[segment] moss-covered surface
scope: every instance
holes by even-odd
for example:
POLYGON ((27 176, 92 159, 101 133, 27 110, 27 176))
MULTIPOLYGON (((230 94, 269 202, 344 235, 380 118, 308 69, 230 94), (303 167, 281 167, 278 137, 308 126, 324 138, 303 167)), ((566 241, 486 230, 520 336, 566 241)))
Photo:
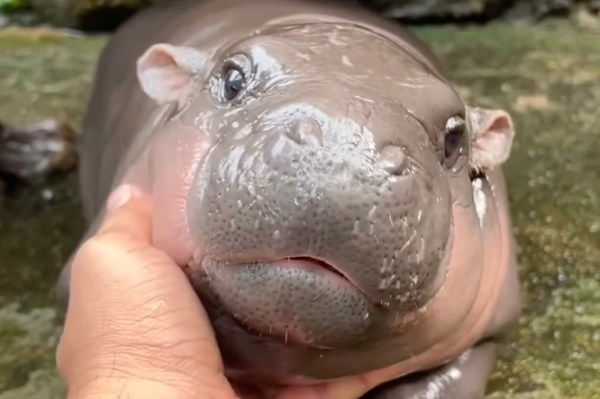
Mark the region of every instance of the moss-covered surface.
MULTIPOLYGON (((486 27, 460 28, 446 27, 420 28, 417 33, 433 45, 466 98, 473 104, 505 108, 513 114, 518 131, 514 154, 506 167, 526 301, 524 315, 490 381, 488 395, 490 399, 592 399, 600 397, 600 91, 600 36, 582 32, 562 23, 534 27, 499 24, 486 27)), ((56 176, 42 187, 21 188, 0 200, 0 399, 27 398, 60 398, 62 390, 53 371, 53 350, 57 335, 51 290, 60 266, 74 246, 82 228, 74 176, 56 176)), ((91 68, 104 39, 68 38, 27 33, 4 33, 0 32, 0 119, 21 124, 49 117, 71 120, 77 127, 91 77, 91 68)))
POLYGON ((526 302, 520 330, 499 364, 489 386, 490 397, 523 399, 600 398, 600 35, 577 31, 562 23, 534 27, 502 25, 468 29, 436 28, 420 30, 421 35, 433 44, 468 101, 485 106, 506 108, 513 115, 518 132, 513 154, 506 168, 515 232, 520 251, 519 258, 526 302))
MULTIPOLYGON (((60 269, 82 231, 82 226, 75 174, 55 176, 41 186, 22 188, 0 195, 0 399, 37 398, 51 399, 60 397, 60 385, 54 370, 54 348, 58 333, 55 317, 53 287, 60 269)), ((104 39, 84 39, 64 36, 44 30, 0 30, 0 119, 8 123, 22 124, 50 118, 69 121, 77 128, 80 123, 82 110, 92 78, 92 69, 104 39)))

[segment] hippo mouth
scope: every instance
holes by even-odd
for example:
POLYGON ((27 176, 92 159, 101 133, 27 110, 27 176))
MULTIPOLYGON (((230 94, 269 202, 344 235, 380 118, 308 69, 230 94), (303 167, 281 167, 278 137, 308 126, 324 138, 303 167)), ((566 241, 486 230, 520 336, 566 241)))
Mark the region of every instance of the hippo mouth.
POLYGON ((212 259, 207 256, 195 265, 190 265, 192 282, 198 283, 198 273, 203 278, 201 296, 209 291, 212 300, 216 300, 229 315, 245 329, 259 336, 270 336, 290 344, 294 343, 314 347, 329 348, 353 342, 360 338, 369 327, 370 323, 369 319, 374 310, 372 301, 336 267, 326 261, 308 256, 297 256, 276 260, 244 262, 236 262, 212 259))
POLYGON ((350 282, 349 278, 346 276, 332 264, 324 260, 309 256, 295 256, 293 257, 289 257, 284 260, 288 261, 295 262, 294 261, 311 263, 328 271, 337 275, 341 278, 350 282))

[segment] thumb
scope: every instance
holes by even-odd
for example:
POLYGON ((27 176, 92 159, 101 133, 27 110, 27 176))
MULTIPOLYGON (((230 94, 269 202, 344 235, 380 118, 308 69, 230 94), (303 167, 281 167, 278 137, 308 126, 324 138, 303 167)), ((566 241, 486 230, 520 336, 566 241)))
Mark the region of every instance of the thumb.
POLYGON ((96 234, 96 238, 106 239, 110 241, 115 240, 126 246, 137 245, 151 245, 152 218, 151 217, 151 202, 148 196, 143 192, 134 186, 126 184, 120 186, 112 193, 108 199, 106 207, 106 213, 103 221, 96 234))
POLYGON ((224 387, 226 382, 222 374, 222 363, 214 335, 206 314, 197 296, 181 268, 168 256, 151 245, 151 204, 145 194, 131 186, 121 186, 111 196, 107 205, 107 213, 97 233, 84 243, 74 258, 70 285, 71 289, 66 324, 57 359, 62 373, 70 380, 76 380, 82 368, 94 368, 96 373, 113 375, 116 366, 119 370, 136 370, 138 377, 161 375, 165 378, 182 378, 197 388, 199 381, 220 379, 224 387), (168 370, 168 376, 160 374, 168 370))

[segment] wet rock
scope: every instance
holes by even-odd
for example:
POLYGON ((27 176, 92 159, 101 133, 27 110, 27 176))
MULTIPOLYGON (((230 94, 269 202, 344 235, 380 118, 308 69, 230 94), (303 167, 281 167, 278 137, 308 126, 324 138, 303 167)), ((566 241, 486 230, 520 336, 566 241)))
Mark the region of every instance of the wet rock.
POLYGON ((577 4, 587 2, 585 1, 581 2, 574 0, 517 0, 514 5, 514 6, 507 10, 504 17, 515 19, 532 19, 534 20, 550 16, 568 16, 577 4))
POLYGON ((27 6, 24 0, 0 0, 0 29, 13 25, 24 26, 30 26, 35 23, 39 22, 37 17, 27 6))
POLYGON ((584 29, 592 31, 600 31, 600 0, 596 0, 586 5, 580 5, 574 9, 570 16, 572 21, 578 26, 584 29))
POLYGON ((34 10, 46 20, 58 26, 67 26, 76 27, 90 31, 109 31, 113 30, 138 10, 152 4, 153 0, 29 0, 34 10))
POLYGON ((408 22, 436 22, 487 21, 499 17, 511 19, 531 19, 535 20, 549 16, 568 16, 575 10, 581 8, 593 10, 597 0, 362 0, 363 4, 376 10, 386 16, 408 22))
POLYGON ((6 125, 0 122, 0 176, 6 176, 24 181, 38 181, 56 171, 66 171, 75 167, 77 160, 75 145, 76 134, 72 128, 66 124, 52 120, 48 120, 43 122, 21 127, 17 127, 6 125))
POLYGON ((71 0, 29 0, 29 5, 34 11, 40 20, 48 22, 58 26, 72 26, 74 23, 74 18, 73 9, 69 1, 71 0))
POLYGON ((364 4, 375 9, 387 17, 406 21, 423 22, 488 19, 498 15, 513 2, 509 0, 363 0, 364 4))

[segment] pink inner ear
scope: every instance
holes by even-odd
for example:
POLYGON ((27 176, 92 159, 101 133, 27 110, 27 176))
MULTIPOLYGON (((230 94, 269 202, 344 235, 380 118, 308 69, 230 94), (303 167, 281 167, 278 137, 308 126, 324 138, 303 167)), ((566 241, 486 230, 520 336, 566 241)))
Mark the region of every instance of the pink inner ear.
POLYGON ((151 57, 147 61, 149 68, 159 71, 165 80, 164 84, 173 90, 181 89, 190 82, 188 75, 183 72, 173 57, 165 51, 161 50, 151 54, 151 57))
POLYGON ((501 132, 507 135, 511 135, 512 128, 512 124, 508 116, 503 113, 500 113, 494 117, 490 125, 487 130, 490 131, 501 132))
POLYGON ((472 152, 472 165, 477 168, 492 168, 501 164, 507 160, 510 154, 514 132, 512 121, 509 115, 505 111, 497 110, 495 111, 483 111, 479 118, 480 124, 475 127, 474 141, 472 152))
POLYGON ((157 49, 148 54, 143 63, 144 67, 147 63, 147 65, 155 67, 167 67, 175 65, 174 59, 164 50, 157 49))
POLYGON ((156 45, 147 52, 139 61, 138 70, 140 82, 147 94, 159 103, 180 100, 187 94, 187 90, 191 82, 189 74, 182 67, 177 61, 174 54, 172 54, 172 49, 156 45))
POLYGON ((184 90, 190 82, 189 77, 183 74, 174 66, 170 66, 168 69, 163 71, 162 74, 164 76, 164 80, 163 85, 166 85, 165 89, 168 90, 175 91, 184 90))

